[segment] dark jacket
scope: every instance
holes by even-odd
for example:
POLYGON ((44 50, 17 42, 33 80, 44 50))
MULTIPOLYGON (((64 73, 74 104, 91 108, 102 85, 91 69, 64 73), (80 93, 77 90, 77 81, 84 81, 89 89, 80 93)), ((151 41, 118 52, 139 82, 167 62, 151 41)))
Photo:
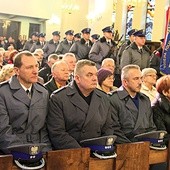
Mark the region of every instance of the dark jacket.
POLYGON ((132 43, 128 46, 127 47, 123 52, 121 59, 120 66, 121 69, 125 66, 129 64, 134 64, 138 65, 141 69, 141 70, 145 68, 149 67, 149 64, 151 52, 148 47, 144 45, 142 48, 142 52, 140 52, 135 42, 132 43))
POLYGON ((37 83, 33 84, 32 91, 33 89, 31 101, 28 97, 25 91, 20 84, 16 76, 13 76, 10 80, 0 84, 0 148, 5 148, 9 146, 30 143, 47 143, 46 151, 50 148, 50 144, 46 127, 46 119, 48 107, 48 102, 49 98, 47 90, 41 85, 37 83))
POLYGON ((135 135, 146 132, 157 129, 153 121, 153 115, 152 113, 150 101, 148 97, 141 93, 138 93, 139 108, 136 107, 132 99, 126 90, 122 87, 120 87, 116 92, 115 90, 110 98, 111 104, 110 111, 113 121, 113 126, 115 134, 116 135, 118 136, 117 141, 118 143, 122 143, 131 142, 135 141, 134 138, 135 135))
POLYGON ((39 76, 43 78, 44 79, 44 83, 45 83, 51 79, 51 69, 48 65, 47 63, 40 71, 39 69, 39 76))
POLYGON ((94 90, 91 99, 90 105, 88 105, 84 99, 80 95, 73 81, 73 83, 59 89, 53 93, 50 100, 48 117, 47 120, 47 124, 51 141, 53 145, 54 149, 58 149, 77 148, 81 147, 79 143, 82 140, 90 138, 98 137, 106 135, 112 135, 113 133, 111 116, 108 111, 110 104, 107 95, 103 92, 97 89, 94 90))
POLYGON ((51 95, 53 91, 57 90, 58 88, 56 83, 55 82, 54 78, 51 78, 48 82, 44 84, 44 85, 48 91, 49 93, 49 95, 51 95))
MULTIPOLYGON (((100 39, 100 40, 93 44, 93 45, 89 53, 89 59, 95 62, 97 66, 97 68, 100 68, 102 61, 106 58, 113 58, 115 61, 116 64, 117 49, 116 44, 114 41, 111 41, 111 47, 108 43, 107 45, 106 39, 107 38, 103 37, 101 38, 100 39)), ((116 68, 115 72, 117 70, 116 68)))
POLYGON ((89 39, 89 46, 88 46, 85 44, 86 42, 83 38, 79 41, 74 42, 74 43, 71 47, 69 51, 69 52, 74 53, 77 59, 77 60, 84 59, 88 59, 89 52, 92 46, 92 43, 89 39))
POLYGON ((154 122, 157 127, 158 130, 164 130, 168 132, 168 134, 165 138, 165 139, 168 143, 168 139, 170 139, 170 101, 168 101, 168 100, 164 95, 160 94, 157 100, 153 104, 152 108, 153 112, 153 116, 154 122))

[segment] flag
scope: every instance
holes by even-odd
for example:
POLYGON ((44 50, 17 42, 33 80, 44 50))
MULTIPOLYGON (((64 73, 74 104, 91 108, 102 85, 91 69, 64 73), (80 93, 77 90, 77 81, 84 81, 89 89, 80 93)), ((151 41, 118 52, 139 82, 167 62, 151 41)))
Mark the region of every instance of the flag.
POLYGON ((170 74, 170 7, 169 7, 166 13, 166 22, 165 31, 165 35, 164 44, 163 51, 160 63, 160 72, 163 74, 170 74))

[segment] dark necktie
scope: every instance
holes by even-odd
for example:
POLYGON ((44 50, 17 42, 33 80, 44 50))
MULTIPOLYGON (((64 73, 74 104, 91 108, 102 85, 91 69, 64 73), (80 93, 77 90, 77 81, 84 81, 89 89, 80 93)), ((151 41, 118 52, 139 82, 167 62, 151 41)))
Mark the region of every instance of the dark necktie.
POLYGON ((27 89, 26 91, 27 95, 29 98, 30 100, 31 98, 31 92, 27 89))

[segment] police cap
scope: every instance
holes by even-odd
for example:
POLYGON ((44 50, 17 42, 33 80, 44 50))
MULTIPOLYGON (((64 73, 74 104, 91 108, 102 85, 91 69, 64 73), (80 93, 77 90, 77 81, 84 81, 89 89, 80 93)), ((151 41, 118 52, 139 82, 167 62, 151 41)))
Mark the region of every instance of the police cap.
POLYGON ((113 27, 112 26, 108 26, 104 28, 101 30, 104 32, 109 32, 113 33, 113 27))
POLYGON ((14 161, 18 167, 20 167, 22 169, 28 169, 32 168, 35 169, 39 169, 43 167, 44 167, 45 163, 44 158, 43 160, 42 148, 47 145, 43 143, 39 144, 28 144, 16 145, 8 147, 7 149, 13 156, 14 161))
POLYGON ((43 37, 43 38, 47 35, 45 33, 41 33, 37 36, 39 37, 43 37))
POLYGON ((115 150, 114 145, 113 145, 117 137, 118 136, 112 135, 108 135, 110 136, 103 136, 101 137, 88 139, 80 141, 80 143, 82 146, 83 147, 89 147, 91 150, 92 155, 93 155, 101 159, 113 158, 117 156, 115 152, 114 152, 115 150))
POLYGON ((38 32, 34 32, 30 35, 33 36, 38 36, 38 32))
POLYGON ((69 30, 65 32, 65 35, 73 35, 74 33, 74 31, 73 30, 69 30))
POLYGON ((81 38, 81 33, 76 33, 74 36, 74 37, 79 38, 81 38))
POLYGON ((138 30, 133 33, 134 36, 143 37, 145 37, 145 33, 143 29, 139 30, 138 30))
POLYGON ((134 34, 137 30, 138 29, 130 29, 132 30, 128 31, 128 35, 130 36, 134 34))
POLYGON ((81 31, 83 34, 87 33, 85 34, 90 34, 91 30, 91 28, 85 28, 81 31))
POLYGON ((93 34, 91 37, 96 40, 98 40, 100 37, 100 35, 98 34, 93 34))
POLYGON ((151 143, 150 148, 158 150, 162 150, 166 149, 166 147, 164 143, 164 136, 168 133, 165 131, 161 130, 159 131, 153 131, 145 133, 140 134, 135 136, 135 138, 139 140, 140 141, 149 141, 151 143))
POLYGON ((56 35, 59 36, 60 34, 60 32, 59 31, 55 31, 51 34, 54 36, 56 35))

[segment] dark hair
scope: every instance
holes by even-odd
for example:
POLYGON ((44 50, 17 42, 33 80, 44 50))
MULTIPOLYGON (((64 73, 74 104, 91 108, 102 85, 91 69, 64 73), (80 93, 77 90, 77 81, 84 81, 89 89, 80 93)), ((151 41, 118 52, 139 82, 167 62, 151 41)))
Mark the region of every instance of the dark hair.
POLYGON ((166 75, 158 79, 156 83, 156 87, 157 91, 161 94, 163 94, 163 90, 164 92, 168 92, 170 88, 170 75, 166 75))
POLYGON ((13 65, 14 63, 14 67, 16 67, 20 68, 22 66, 22 62, 21 61, 23 56, 34 57, 32 53, 28 51, 23 51, 17 54, 16 55, 14 58, 13 65))

